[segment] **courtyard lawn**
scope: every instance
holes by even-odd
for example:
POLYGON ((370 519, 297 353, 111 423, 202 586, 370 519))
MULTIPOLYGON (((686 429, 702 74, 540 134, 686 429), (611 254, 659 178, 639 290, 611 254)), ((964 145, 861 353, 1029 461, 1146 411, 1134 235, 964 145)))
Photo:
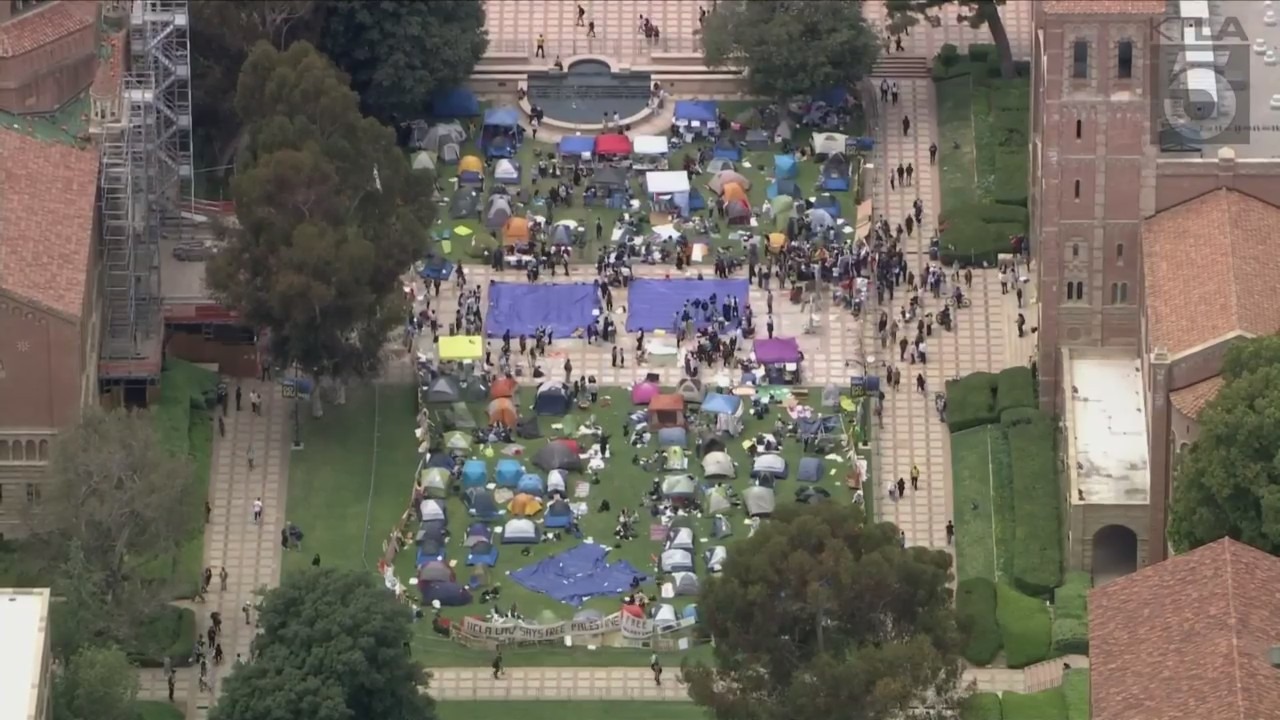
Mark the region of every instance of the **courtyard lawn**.
POLYGON ((943 212, 953 208, 972 204, 980 200, 978 190, 981 178, 977 178, 975 125, 972 113, 972 87, 968 76, 959 76, 936 82, 935 86, 937 106, 940 182, 943 212))
POLYGON ((667 720, 707 720, 710 716, 707 710, 691 703, 674 702, 606 701, 446 701, 437 703, 440 720, 507 720, 517 715, 522 720, 563 720, 568 717, 577 720, 653 720, 658 717, 667 720))
POLYGON ((980 577, 996 581, 997 555, 995 540, 995 516, 993 504, 991 435, 999 434, 999 428, 988 425, 982 425, 952 435, 952 466, 956 535, 956 570, 957 580, 980 577))
MULTIPOLYGON (((555 221, 574 219, 588 228, 586 248, 577 252, 574 261, 593 263, 602 245, 596 242, 595 225, 597 217, 602 221, 607 235, 621 213, 604 207, 584 207, 581 203, 582 189, 577 190, 572 207, 556 207, 554 214, 555 221)), ((758 210, 765 200, 777 147, 767 151, 743 153, 745 162, 736 164, 736 169, 752 183, 748 193, 754 208, 758 210)), ((521 187, 530 193, 535 186, 545 191, 551 186, 550 181, 536 182, 538 155, 556 155, 556 145, 530 140, 527 136, 517 155, 522 169, 521 187)), ((449 217, 448 203, 445 199, 439 207, 439 217, 433 230, 437 233, 463 226, 481 237, 492 237, 493 233, 474 217, 456 220, 449 217)), ((811 192, 820 178, 821 165, 810 160, 797 165, 797 185, 806 193, 811 192)), ((456 188, 457 165, 441 164, 436 167, 440 185, 446 196, 451 198, 456 188)), ((448 242, 447 255, 454 260, 477 260, 470 253, 470 242, 458 238, 455 232, 448 242)), ((857 182, 855 177, 852 183, 853 191, 836 193, 845 217, 852 222, 856 211, 855 195, 857 182)), ((670 170, 681 169, 685 155, 696 154, 699 145, 688 145, 672 153, 669 163, 670 170)), ((760 104, 748 102, 719 103, 722 111, 731 118, 760 104)), ((644 171, 633 171, 631 175, 631 186, 636 198, 644 198, 644 171)), ((694 184, 711 204, 715 195, 703 187, 713 176, 705 174, 695 179, 694 184)), ((462 148, 462 155, 481 155, 474 132, 462 148)), ((797 127, 793 141, 796 147, 808 144, 811 133, 797 127)), ((865 132, 865 122, 855 114, 854 123, 845 131, 852 136, 865 132)), ((721 223, 722 233, 716 244, 727 248, 728 229, 721 223)), ((492 184, 491 176, 486 176, 486 191, 492 184)), ((515 214, 523 214, 518 207, 515 214)))
POLYGON ((136 720, 182 720, 184 713, 177 707, 171 703, 159 701, 135 701, 136 720))
MULTIPOLYGON (((304 551, 287 555, 286 571, 305 571, 313 552, 319 552, 326 566, 374 569, 386 537, 409 503, 417 461, 414 387, 407 385, 383 385, 379 390, 376 411, 371 389, 352 389, 346 407, 329 406, 323 419, 306 421, 303 430, 306 449, 293 454, 286 516, 305 530, 304 551), (372 518, 366 540, 364 531, 375 420, 378 428, 378 461, 373 486, 372 518)), ((638 452, 627 444, 621 428, 632 407, 627 390, 608 388, 601 391, 601 402, 589 411, 575 411, 565 418, 543 418, 540 424, 544 436, 557 433, 553 426, 575 427, 592 417, 611 433, 612 458, 585 500, 591 510, 580 522, 584 537, 612 546, 617 513, 624 507, 640 509, 656 472, 647 472, 633 462, 638 452), (597 512, 605 499, 612 510, 597 512)), ((576 609, 525 589, 503 577, 509 572, 574 546, 569 538, 532 546, 500 546, 500 563, 480 582, 481 587, 501 586, 500 606, 516 604, 521 614, 535 622, 568 619, 576 609)), ((504 656, 510 665, 648 665, 647 651, 539 648, 505 650, 504 656)), ((416 651, 428 666, 485 665, 492 659, 490 653, 471 650, 434 634, 427 622, 416 625, 416 651)), ((625 559, 643 572, 652 572, 662 543, 649 540, 650 517, 642 512, 637 538, 610 553, 610 560, 625 559)), ((447 557, 456 561, 460 582, 470 577, 462 544, 469 521, 459 498, 448 500, 450 532, 447 557)), ((850 493, 844 483, 849 463, 825 461, 826 473, 819 485, 831 493, 836 502, 849 503, 850 493)), ((732 484, 740 491, 747 486, 747 452, 736 441, 727 450, 739 465, 738 477, 732 484)), ((395 565, 397 574, 405 582, 415 573, 413 547, 402 552, 395 565)), ((792 479, 802 450, 798 441, 787 440, 783 449, 792 479)), ((445 609, 447 617, 482 614, 489 608, 476 602, 466 607, 445 609)), ((761 421, 749 420, 744 437, 773 428, 774 412, 761 421)), ((618 598, 598 598, 584 606, 607 613, 617 610, 618 598)), ((791 502, 798 484, 793 479, 778 484, 778 502, 791 502)), ((699 551, 709 546, 710 518, 697 520, 699 551)), ((738 537, 747 532, 741 510, 729 516, 738 537)), ((521 442, 528 458, 546 439, 521 442)), ((533 391, 522 388, 519 407, 530 407, 533 391)), ((689 472, 699 479, 703 473, 691 452, 689 472)), ((680 655, 665 658, 669 666, 679 665, 680 655)), ((638 450, 646 457, 655 451, 655 444, 638 450)), ((570 489, 585 477, 571 473, 570 489)), ((475 404, 471 410, 480 419, 484 404, 475 404)), ((820 392, 814 390, 806 402, 817 403, 820 392)), ((677 604, 687 604, 693 598, 677 598, 677 604)), ((723 542, 731 548, 733 537, 723 542)))

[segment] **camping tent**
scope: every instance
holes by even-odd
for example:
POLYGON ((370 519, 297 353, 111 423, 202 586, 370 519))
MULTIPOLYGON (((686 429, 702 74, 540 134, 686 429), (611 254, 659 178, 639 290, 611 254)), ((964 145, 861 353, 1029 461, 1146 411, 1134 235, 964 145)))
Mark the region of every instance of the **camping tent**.
POLYGON ((611 166, 608 166, 597 169, 591 176, 588 184, 601 189, 610 190, 625 189, 628 184, 628 178, 625 170, 611 166))
POLYGON ((822 459, 818 457, 803 457, 799 462, 798 469, 797 480, 803 482, 820 482, 822 475, 822 459))
POLYGON ((733 135, 726 135, 718 138, 713 148, 713 156, 717 158, 724 158, 737 162, 742 160, 742 149, 733 135))
POLYGON ((562 247, 572 247, 575 243, 574 231, 577 226, 575 222, 571 220, 562 220, 551 227, 550 240, 552 245, 562 247))
POLYGON ((725 215, 729 225, 746 225, 751 222, 752 214, 750 203, 746 195, 738 185, 732 184, 727 187, 724 197, 725 209, 725 215))
POLYGON ((481 520, 491 520, 501 516, 502 512, 496 503, 493 492, 484 487, 474 487, 467 489, 464 493, 464 502, 471 516, 481 520))
POLYGON ((706 391, 702 382, 695 378, 683 378, 677 385, 675 391, 683 398, 686 403, 693 404, 700 404, 705 396, 706 391))
POLYGON ((660 567, 663 572, 689 572, 694 570, 694 557, 692 553, 687 550, 679 549, 669 549, 662 552, 660 556, 660 567))
POLYGON ((727 558, 727 548, 721 544, 708 549, 705 553, 705 560, 708 571, 712 573, 718 573, 723 570, 723 566, 727 558))
POLYGON ((467 460, 464 464, 461 475, 462 487, 465 489, 476 487, 483 487, 488 481, 488 473, 487 466, 484 460, 477 458, 467 460))
POLYGON ((807 214, 807 218, 811 227, 815 229, 822 229, 832 227, 836 224, 835 220, 829 212, 823 209, 812 209, 807 214))
POLYGON ((538 544, 540 537, 537 526, 533 521, 527 518, 512 518, 505 524, 502 535, 502 544, 538 544))
POLYGON ((707 413, 735 415, 741 410, 741 399, 737 396, 718 393, 709 393, 703 400, 700 410, 707 413))
POLYGON ((595 136, 570 135, 562 137, 558 144, 558 154, 567 159, 580 160, 585 156, 589 157, 593 153, 595 146, 595 136))
MULTIPOLYGON (((688 465, 688 459, 683 444, 678 445, 674 444, 663 447, 663 452, 664 462, 663 469, 670 471, 681 471, 687 469, 688 465)), ((659 442, 662 446, 661 436, 664 432, 673 431, 680 431, 680 428, 667 428, 659 432, 660 438, 659 442)))
POLYGON ((714 175, 724 171, 732 171, 735 169, 733 161, 723 158, 712 158, 706 165, 705 171, 714 175))
POLYGON ((476 542, 469 546, 466 562, 466 566, 494 567, 497 563, 499 555, 497 546, 493 544, 491 537, 476 538, 476 542))
POLYGON ((668 475, 662 482, 662 492, 664 497, 671 498, 677 498, 692 499, 696 492, 697 486, 693 476, 686 474, 668 475))
POLYGON ((786 119, 782 119, 774 131, 776 140, 780 142, 785 140, 788 141, 792 140, 794 132, 792 123, 786 119))
POLYGON ((464 547, 470 548, 480 542, 491 540, 493 534, 492 530, 487 524, 480 522, 472 522, 468 526, 463 543, 464 547))
POLYGON ((463 187, 458 189, 453 195, 449 202, 449 214, 454 219, 461 219, 474 217, 479 206, 480 197, 476 189, 463 187))
POLYGON ((518 384, 516 380, 508 374, 495 379, 490 387, 489 393, 490 399, 507 398, 513 397, 518 388, 518 384))
POLYGON ((509 197, 504 194, 496 194, 490 196, 487 202, 487 207, 485 215, 485 226, 492 231, 497 231, 505 227, 512 216, 512 211, 509 197))
POLYGON ((421 470, 419 483, 425 497, 437 499, 448 498, 452 477, 450 472, 443 468, 429 468, 421 470))
POLYGON ((776 497, 772 488, 757 486, 753 486, 744 490, 742 494, 744 506, 749 517, 766 517, 772 514, 776 508, 776 497))
POLYGON ((829 194, 818 195, 814 200, 812 213, 819 210, 827 212, 832 218, 840 218, 842 215, 841 207, 837 198, 829 194))
POLYGON ((517 492, 532 495, 536 497, 541 497, 545 495, 545 484, 543 480, 539 475, 532 473, 525 473, 520 479, 517 484, 517 492))
POLYGON ((565 500, 561 499, 556 499, 547 505, 544 512, 544 527, 548 529, 563 529, 571 526, 573 519, 573 513, 571 505, 565 500))
POLYGON ((429 152, 442 152, 446 145, 461 145, 467 137, 465 131, 460 123, 450 121, 436 124, 429 127, 417 146, 429 152))
POLYGON ((520 244, 527 244, 530 239, 530 230, 528 218, 514 216, 509 218, 503 228, 503 239, 505 243, 520 244))
POLYGON ((495 479, 499 487, 506 487, 513 488, 517 486, 519 478, 524 474, 524 469, 520 462, 512 458, 503 458, 496 463, 495 474, 495 479))
POLYGON ((672 426, 670 427, 663 427, 658 430, 658 442, 659 446, 664 448, 671 447, 687 447, 687 433, 684 427, 672 426))
POLYGON ((520 112, 516 107, 509 107, 492 108, 486 111, 484 115, 480 145, 487 157, 513 157, 519 146, 519 124, 520 112))
POLYGON ((760 129, 751 129, 746 134, 744 140, 748 150, 753 151, 760 151, 767 150, 771 142, 772 138, 770 134, 760 129))
POLYGON ((474 93, 466 87, 453 87, 455 88, 434 92, 429 101, 429 114, 434 117, 447 118, 474 117, 481 114, 480 104, 474 93))
POLYGON ((594 150, 597 156, 615 156, 617 157, 628 156, 632 153, 632 144, 630 138, 622 134, 605 134, 596 137, 594 150))
POLYGON ((824 161, 822 169, 822 177, 821 186, 823 190, 834 192, 839 191, 849 191, 851 182, 850 175, 851 174, 849 159, 840 151, 831 155, 824 161))
POLYGON ((494 166, 493 176, 496 182, 510 185, 519 184, 521 175, 520 166, 517 160, 503 158, 497 161, 494 166))
POLYGON ((786 229, 788 222, 796 215, 795 204, 795 198, 787 196, 782 196, 771 200, 773 211, 775 228, 786 229))
POLYGON ((650 171, 645 175, 646 190, 654 204, 666 203, 679 209, 681 215, 688 215, 690 186, 688 174, 684 171, 650 171))
POLYGON ((441 147, 438 158, 439 162, 447 164, 457 164, 462 156, 461 151, 461 146, 457 143, 446 143, 441 147))
POLYGON ((445 503, 441 500, 428 498, 421 501, 419 505, 419 510, 420 518, 425 521, 432 520, 446 520, 446 514, 445 503))
POLYGON ((707 491, 704 506, 704 510, 709 513, 721 513, 728 512, 732 507, 732 503, 727 490, 724 486, 717 485, 712 487, 707 491))
POLYGON ((653 427, 660 429, 666 427, 683 427, 685 423, 684 414, 684 399, 678 394, 660 394, 653 397, 649 404, 649 421, 653 427))
POLYGON ((582 470, 582 461, 578 454, 567 444, 559 441, 552 441, 538 450, 534 456, 533 464, 545 471, 549 471, 558 469, 569 471, 582 470))
POLYGON ((487 410, 490 425, 491 424, 501 425, 508 428, 514 428, 518 421, 518 417, 515 405, 512 399, 508 397, 494 398, 489 404, 487 410))
POLYGON ((721 539, 733 536, 733 530, 732 525, 724 515, 716 515, 713 519, 711 537, 717 539, 721 539))
POLYGON ((459 185, 482 185, 484 168, 482 160, 475 156, 469 155, 462 158, 459 163, 458 179, 459 185))
POLYGON ((722 187, 722 198, 727 205, 731 203, 749 203, 749 199, 745 187, 736 183, 728 183, 722 187))
POLYGON ((556 469, 548 472, 546 487, 546 491, 549 496, 558 493, 567 497, 567 473, 561 469, 556 469))
POLYGON ((734 477, 736 470, 735 466, 731 457, 728 453, 721 451, 716 451, 706 454, 702 460, 702 466, 705 476, 709 478, 721 477, 728 478, 734 477))
POLYGON ((753 478, 759 477, 763 475, 771 475, 778 478, 784 478, 787 474, 787 469, 785 460, 779 454, 769 453, 758 455, 754 460, 751 474, 753 478))
POLYGON ((453 377, 443 375, 436 378, 429 383, 425 394, 425 403, 452 403, 460 401, 462 396, 462 390, 459 384, 453 377))
POLYGON ((774 155, 774 163, 775 167, 774 174, 775 178, 781 180, 794 180, 797 176, 797 164, 795 156, 791 154, 774 155))
POLYGON ((713 135, 718 132, 718 105, 714 101, 694 100, 677 100, 673 112, 673 124, 687 134, 704 136, 713 135))
POLYGON ((631 393, 631 399, 634 404, 644 406, 649 404, 653 399, 661 393, 661 388, 657 383, 648 381, 642 381, 633 387, 631 393))
POLYGON ((424 604, 430 606, 436 603, 445 607, 458 607, 467 605, 472 602, 472 594, 468 588, 456 582, 433 582, 419 584, 420 589, 424 604))
POLYGON ((445 448, 449 450, 469 450, 472 446, 473 442, 471 436, 464 432, 455 430, 446 433, 443 439, 445 448))
POLYGON ((749 190, 751 186, 750 182, 746 177, 734 170, 723 170, 716 173, 707 186, 713 192, 720 194, 724 194, 726 186, 733 185, 739 185, 741 190, 749 190))
POLYGON ((570 403, 568 391, 564 383, 556 381, 547 381, 540 384, 535 397, 534 410, 539 415, 563 416, 570 408, 570 403))
POLYGON ((414 153, 411 159, 411 166, 413 170, 434 170, 436 166, 435 157, 430 151, 419 151, 414 153))
POLYGON ((451 582, 455 580, 454 571, 442 560, 437 559, 428 562, 418 569, 418 578, 420 582, 451 582))
POLYGON ((542 503, 540 499, 533 495, 525 493, 519 493, 514 496, 508 504, 507 508, 509 513, 515 517, 531 517, 536 515, 542 511, 542 503))
POLYGON ((694 596, 698 594, 700 585, 697 576, 691 572, 679 572, 672 575, 670 581, 676 596, 694 596))
MULTIPOLYGON (((785 179, 774 179, 769 185, 766 191, 767 198, 772 201, 776 198, 800 199, 803 194, 798 184, 795 180, 785 179)), ((777 226, 780 227, 785 227, 785 223, 777 226)))
POLYGON ((649 157, 660 156, 665 157, 670 151, 668 138, 664 136, 648 135, 640 135, 635 138, 633 144, 633 151, 635 155, 649 157))
POLYGON ((690 527, 684 526, 673 526, 668 529, 668 535, 665 547, 668 549, 694 550, 696 540, 694 532, 690 527))
POLYGON ((437 558, 443 556, 447 538, 447 521, 443 520, 421 521, 415 539, 419 558, 437 558))
POLYGON ((818 156, 828 156, 833 154, 845 152, 848 136, 840 133, 815 133, 811 139, 811 144, 814 154, 818 156))

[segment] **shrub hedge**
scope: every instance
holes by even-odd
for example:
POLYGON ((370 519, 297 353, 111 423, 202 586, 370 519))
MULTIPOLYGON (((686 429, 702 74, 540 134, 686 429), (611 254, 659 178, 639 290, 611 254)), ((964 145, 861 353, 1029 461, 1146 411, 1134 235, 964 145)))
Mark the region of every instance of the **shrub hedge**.
POLYGON ((1065 671, 1061 688, 1067 710, 1067 720, 1090 720, 1091 714, 1090 678, 1088 669, 1076 669, 1065 671))
POLYGON ((125 650, 131 661, 142 667, 162 667, 167 656, 175 667, 184 667, 190 664, 196 636, 196 621, 194 611, 166 604, 158 608, 141 622, 136 632, 136 640, 125 650))
POLYGON ((999 694, 988 692, 981 692, 970 695, 962 702, 960 710, 960 720, 1003 720, 1002 703, 999 694))
POLYGON ((1073 618, 1055 618, 1052 622, 1052 640, 1051 647, 1054 656, 1069 655, 1087 655, 1089 651, 1089 633, 1087 621, 1073 618))
POLYGON ((1092 580, 1089 573, 1080 571, 1065 572, 1062 585, 1054 590, 1054 619, 1070 619, 1087 620, 1087 599, 1088 593, 1092 586, 1092 580))
POLYGON ((1018 590, 1032 596, 1047 598, 1062 583, 1063 561, 1061 530, 1061 506, 1055 451, 1055 426, 1050 418, 1038 410, 1013 409, 1001 414, 1001 421, 1009 441, 1013 474, 1013 505, 1016 519, 1014 537, 1017 550, 1012 566, 1011 581, 1018 590))
POLYGON ((977 372, 946 383, 947 413, 948 427, 952 433, 999 421, 999 414, 996 410, 997 376, 991 373, 977 372))
POLYGON ((940 239, 942 261, 967 266, 995 266, 999 254, 1011 252, 1010 236, 1027 233, 1029 214, 1025 207, 993 203, 973 203, 948 210, 940 219, 943 227, 940 239))
POLYGON ((1004 647, 1007 665, 1011 668, 1021 668, 1044 660, 1050 657, 1052 626, 1051 614, 1046 604, 1037 598, 1027 596, 1004 584, 998 584, 997 589, 997 601, 996 616, 1004 647))
POLYGON ((1029 367, 1012 367, 1001 371, 998 375, 997 394, 997 412, 1002 415, 1008 410, 1016 408, 1037 409, 1038 405, 1033 375, 1029 367))
POLYGON ((1001 650, 1001 635, 996 616, 997 600, 995 583, 984 577, 972 577, 958 583, 956 593, 956 609, 961 630, 965 638, 965 644, 962 652, 965 659, 976 665, 989 665, 1001 650))
POLYGON ((1012 692, 1004 692, 1001 699, 1004 717, 1010 720, 1068 720, 1067 708, 1062 688, 1052 688, 1037 693, 1023 694, 1012 692))

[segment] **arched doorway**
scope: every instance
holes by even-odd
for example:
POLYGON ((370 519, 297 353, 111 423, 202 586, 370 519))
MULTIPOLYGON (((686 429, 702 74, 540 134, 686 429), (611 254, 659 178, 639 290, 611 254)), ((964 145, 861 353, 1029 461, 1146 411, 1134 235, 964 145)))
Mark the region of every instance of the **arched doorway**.
POLYGON ((1093 536, 1092 559, 1092 572, 1095 584, 1136 571, 1138 564, 1138 540, 1135 532, 1129 528, 1121 525, 1107 525, 1097 530, 1093 536))

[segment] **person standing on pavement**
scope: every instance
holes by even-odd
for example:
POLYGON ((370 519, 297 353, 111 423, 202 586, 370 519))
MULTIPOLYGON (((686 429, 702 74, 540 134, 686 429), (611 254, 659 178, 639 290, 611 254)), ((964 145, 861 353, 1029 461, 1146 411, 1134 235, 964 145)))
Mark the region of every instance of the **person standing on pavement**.
POLYGON ((954 541, 955 531, 955 527, 953 521, 949 520, 945 526, 946 540, 948 546, 952 545, 954 541))
POLYGON ((663 671, 661 663, 656 653, 651 656, 650 668, 654 675, 655 685, 660 686, 662 685, 661 678, 663 671))
POLYGON ((910 473, 911 484, 913 492, 918 490, 920 475, 920 470, 917 465, 913 464, 910 473))
POLYGON ((260 524, 261 522, 263 510, 263 504, 261 498, 259 497, 254 500, 252 508, 252 519, 255 524, 260 524))
POLYGON ((251 602, 246 600, 242 606, 242 610, 245 620, 245 625, 251 625, 251 613, 252 607, 251 602))
POLYGON ((235 404, 237 412, 241 411, 242 401, 242 387, 238 384, 235 391, 235 404))
POLYGON ((227 583, 229 575, 227 568, 224 566, 222 566, 219 573, 220 587, 220 591, 227 591, 227 583))
POLYGON ((504 674, 503 663, 503 658, 500 650, 498 650, 491 664, 492 670, 492 675, 493 679, 498 679, 504 674))

